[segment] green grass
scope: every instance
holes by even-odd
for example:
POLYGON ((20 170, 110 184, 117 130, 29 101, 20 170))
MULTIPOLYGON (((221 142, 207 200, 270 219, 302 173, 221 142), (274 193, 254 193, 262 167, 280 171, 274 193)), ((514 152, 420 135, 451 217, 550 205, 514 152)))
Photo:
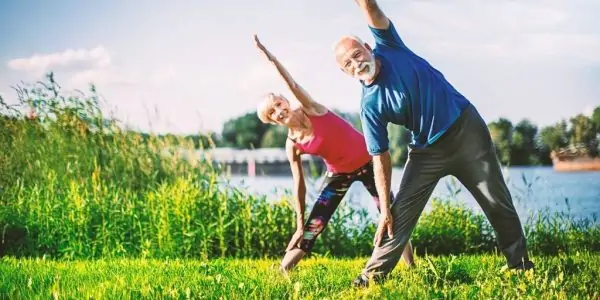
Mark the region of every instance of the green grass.
POLYGON ((49 297, 87 299, 129 298, 208 299, 383 299, 497 299, 500 294, 502 299, 598 299, 600 295, 600 254, 579 253, 569 256, 533 257, 538 266, 534 272, 510 272, 502 270, 504 259, 499 256, 489 255, 417 257, 417 267, 409 269, 401 262, 393 272, 387 282, 364 289, 352 288, 351 282, 362 268, 366 258, 347 259, 325 258, 311 258, 303 261, 287 277, 277 271, 277 260, 225 259, 206 260, 178 259, 168 260, 124 259, 60 261, 37 259, 3 258, 0 262, 0 274, 3 279, 0 285, 0 296, 12 299, 32 299, 49 297))

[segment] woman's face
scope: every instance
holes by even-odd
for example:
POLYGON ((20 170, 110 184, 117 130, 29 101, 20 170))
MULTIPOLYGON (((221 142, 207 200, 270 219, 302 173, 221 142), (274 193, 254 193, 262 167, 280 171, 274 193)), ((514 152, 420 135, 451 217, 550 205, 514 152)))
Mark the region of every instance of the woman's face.
POLYGON ((282 96, 272 95, 269 104, 267 108, 266 115, 270 121, 275 123, 279 125, 288 125, 292 117, 292 112, 290 108, 290 104, 288 100, 282 96))

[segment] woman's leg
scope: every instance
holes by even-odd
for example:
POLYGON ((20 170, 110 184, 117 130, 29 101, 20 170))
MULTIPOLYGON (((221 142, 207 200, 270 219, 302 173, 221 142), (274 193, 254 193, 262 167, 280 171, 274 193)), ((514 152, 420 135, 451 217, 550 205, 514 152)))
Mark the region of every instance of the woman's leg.
POLYGON ((345 195, 352 182, 348 177, 327 172, 317 200, 314 205, 310 214, 304 225, 304 234, 299 246, 287 251, 281 263, 281 268, 286 271, 294 267, 312 248, 316 239, 324 229, 341 201, 345 195))

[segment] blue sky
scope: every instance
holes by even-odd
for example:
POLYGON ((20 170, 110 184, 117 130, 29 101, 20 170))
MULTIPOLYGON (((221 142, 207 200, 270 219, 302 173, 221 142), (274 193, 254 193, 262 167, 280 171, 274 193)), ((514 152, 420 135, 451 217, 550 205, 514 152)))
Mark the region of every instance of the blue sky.
MULTIPOLYGON (((266 46, 286 65, 294 77, 322 104, 346 111, 358 111, 360 85, 336 68, 331 46, 343 34, 357 34, 369 43, 373 41, 361 13, 353 0, 339 1, 306 0, 300 1, 131 1, 65 1, 0 1, 0 94, 10 103, 17 96, 10 87, 22 81, 31 82, 41 78, 46 71, 53 70, 59 83, 66 89, 83 88, 93 81, 106 100, 106 109, 133 126, 143 130, 181 132, 219 131, 225 120, 253 110, 260 96, 271 90, 291 97, 284 84, 254 46, 252 34, 257 33, 266 46)), ((515 122, 527 117, 541 127, 589 110, 600 104, 600 21, 595 17, 600 8, 600 1, 578 0, 485 1, 465 0, 442 1, 380 0, 380 5, 392 20, 407 45, 444 73, 451 83, 474 103, 488 122, 503 116, 515 122)))

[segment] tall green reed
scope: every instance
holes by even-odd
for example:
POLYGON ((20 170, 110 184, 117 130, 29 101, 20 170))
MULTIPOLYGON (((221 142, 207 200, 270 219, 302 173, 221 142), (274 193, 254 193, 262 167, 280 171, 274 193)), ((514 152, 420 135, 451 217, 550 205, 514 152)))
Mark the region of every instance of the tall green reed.
MULTIPOLYGON (((0 100, 0 231, 0 255, 45 256, 64 258, 133 257, 277 257, 282 255, 289 239, 295 230, 295 213, 289 198, 268 199, 264 196, 252 195, 232 187, 224 187, 221 167, 208 160, 195 158, 192 140, 166 139, 154 134, 126 130, 117 119, 101 110, 101 98, 92 85, 88 94, 66 96, 50 72, 45 81, 17 87, 18 105, 11 107, 0 100), (31 107, 35 110, 35 117, 29 118, 26 111, 31 107)), ((435 200, 432 211, 422 216, 412 238, 416 251, 438 254, 492 251, 495 247, 493 235, 485 219, 466 208, 446 201, 435 200)), ((348 256, 367 255, 371 253, 375 226, 366 212, 342 203, 314 247, 314 253, 348 256)), ((569 251, 580 249, 598 250, 600 235, 597 223, 569 225, 565 228, 540 221, 528 231, 533 249, 540 252, 569 251)))

